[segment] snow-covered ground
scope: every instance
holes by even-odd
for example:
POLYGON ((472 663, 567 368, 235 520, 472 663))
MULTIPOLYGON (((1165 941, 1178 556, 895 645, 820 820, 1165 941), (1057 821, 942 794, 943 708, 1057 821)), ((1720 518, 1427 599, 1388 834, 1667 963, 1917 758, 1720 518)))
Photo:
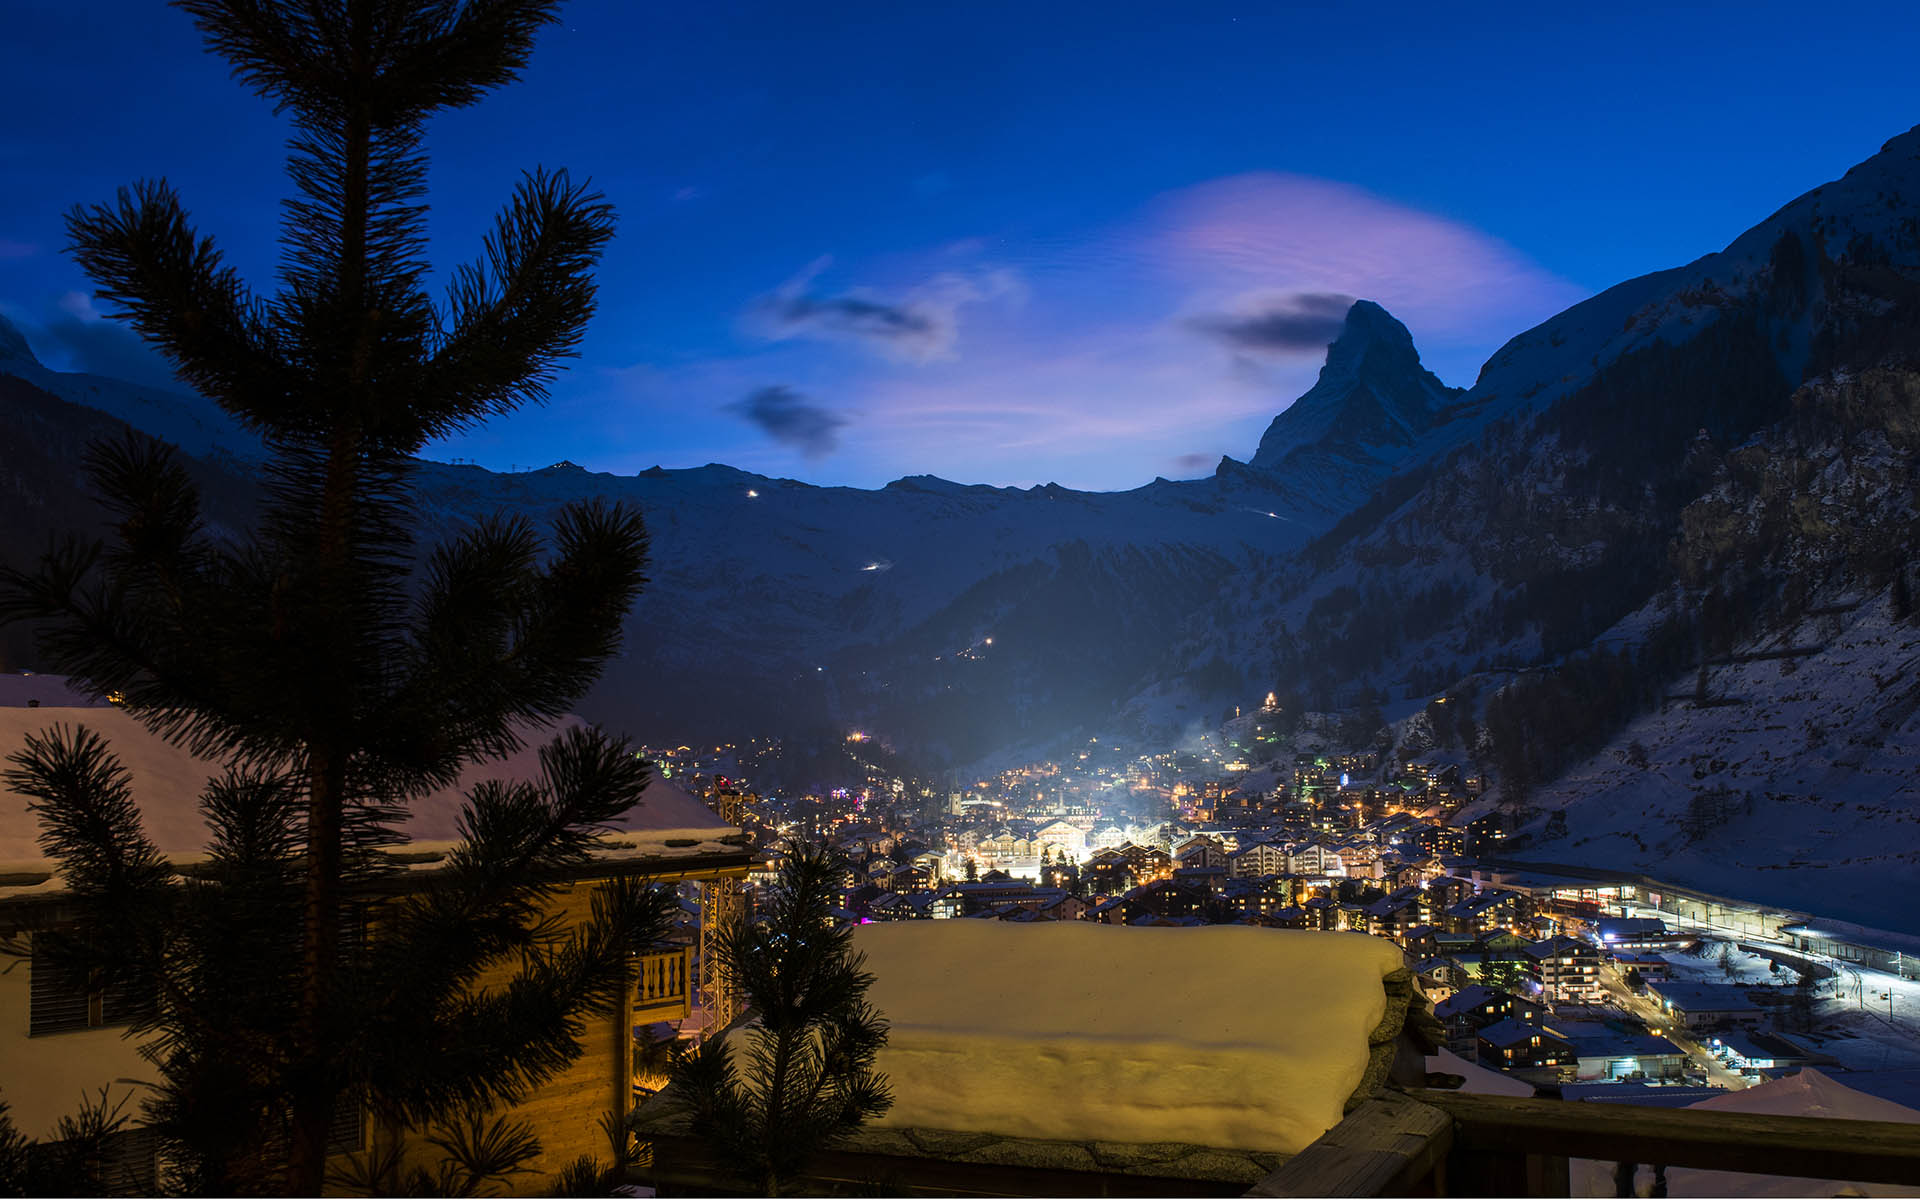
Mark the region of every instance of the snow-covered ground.
POLYGON ((1833 1058, 1834 1063, 1821 1069, 1854 1089, 1901 1103, 1920 1106, 1920 983, 1833 960, 1823 960, 1840 974, 1818 982, 1812 1030, 1804 1032, 1791 1027, 1786 1005, 1799 980, 1796 972, 1783 964, 1777 973, 1769 969, 1769 958, 1733 948, 1728 955, 1731 975, 1721 963, 1720 942, 1707 941, 1705 955, 1668 954, 1673 979, 1705 983, 1724 983, 1753 988, 1755 996, 1776 1001, 1781 1035, 1815 1054, 1833 1058))
POLYGON ((1683 700, 1636 719, 1607 747, 1536 795, 1544 815, 1565 810, 1568 837, 1534 842, 1529 856, 1644 872, 1676 884, 1910 934, 1920 934, 1920 910, 1905 902, 1907 888, 1920 873, 1920 625, 1890 621, 1886 595, 1867 597, 1852 612, 1811 618, 1748 651, 1819 647, 1804 657, 1754 661, 1714 668, 1709 693, 1739 702, 1698 709, 1683 700))

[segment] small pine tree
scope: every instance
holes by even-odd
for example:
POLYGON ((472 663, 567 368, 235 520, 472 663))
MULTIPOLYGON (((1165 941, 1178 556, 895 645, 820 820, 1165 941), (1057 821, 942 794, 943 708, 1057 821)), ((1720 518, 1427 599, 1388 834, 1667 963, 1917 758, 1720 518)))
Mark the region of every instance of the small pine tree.
POLYGON ((794 846, 786 856, 761 923, 741 918, 719 933, 718 958, 747 1004, 752 1021, 728 1037, 712 1037, 675 1063, 672 1089, 690 1120, 691 1133, 707 1142, 717 1162, 728 1165, 758 1194, 774 1196, 795 1184, 810 1156, 889 1108, 892 1096, 885 1077, 872 1068, 887 1035, 887 1024, 864 998, 873 978, 850 946, 851 932, 834 928, 831 915, 844 866, 829 849, 794 846))
POLYGON ((485 784, 469 795, 461 846, 426 891, 384 907, 373 942, 356 944, 355 891, 375 879, 410 802, 452 784, 466 764, 510 753, 583 694, 618 643, 622 618, 641 587, 646 538, 637 512, 592 503, 561 512, 551 555, 526 521, 489 519, 417 562, 408 478, 413 456, 431 440, 540 399, 560 360, 574 353, 594 306, 593 266, 613 231, 609 206, 561 172, 528 175, 474 263, 457 270, 442 306, 424 290, 424 126, 436 111, 467 106, 518 75, 559 0, 176 0, 242 81, 292 120, 281 292, 258 297, 226 266, 165 182, 145 182, 68 217, 73 252, 103 300, 173 362, 179 376, 264 440, 266 485, 259 528, 238 538, 209 530, 189 478, 166 447, 137 439, 97 453, 92 475, 115 521, 113 544, 57 544, 34 572, 0 572, 0 619, 39 621, 45 655, 93 693, 123 693, 126 711, 157 734, 230 765, 202 797, 212 859, 190 879, 171 875, 144 831, 126 773, 95 734, 57 729, 14 756, 8 784, 33 799, 70 889, 79 932, 60 949, 68 967, 138 999, 162 1087, 150 1113, 186 1190, 320 1194, 330 1121, 342 1097, 419 1128, 520 1097, 575 1059, 582 1016, 612 1010, 627 984, 631 953, 665 912, 657 894, 620 886, 601 892, 592 922, 561 939, 541 918, 542 903, 604 825, 637 800, 646 771, 620 741, 577 731, 543 749, 539 784, 485 784), (499 967, 518 968, 506 984, 475 993, 477 980, 499 967))

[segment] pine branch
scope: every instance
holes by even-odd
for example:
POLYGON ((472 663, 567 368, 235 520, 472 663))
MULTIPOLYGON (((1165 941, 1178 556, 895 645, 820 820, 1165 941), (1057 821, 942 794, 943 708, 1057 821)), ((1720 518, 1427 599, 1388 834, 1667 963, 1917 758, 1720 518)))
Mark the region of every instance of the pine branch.
POLYGON ((445 436, 487 416, 507 413, 527 403, 543 403, 560 359, 573 356, 595 307, 592 270, 614 230, 613 213, 600 194, 572 184, 566 172, 537 171, 527 176, 486 242, 486 260, 457 268, 447 299, 450 333, 427 365, 421 396, 422 418, 427 436, 445 436))
POLYGON ((638 511, 597 501, 565 508, 556 522, 557 554, 544 571, 530 570, 531 534, 520 522, 487 522, 434 555, 403 682, 369 720, 398 756, 431 737, 440 753, 461 759, 511 753, 520 747, 518 727, 562 716, 586 690, 619 645, 624 617, 643 585, 647 538, 638 511))
POLYGON ((221 256, 210 238, 196 238, 177 195, 163 180, 143 182, 120 190, 114 205, 78 206, 66 216, 70 252, 97 287, 94 298, 108 302, 110 314, 125 319, 173 364, 182 379, 250 427, 263 428, 261 400, 284 392, 292 382, 258 306, 232 269, 221 266, 221 256))

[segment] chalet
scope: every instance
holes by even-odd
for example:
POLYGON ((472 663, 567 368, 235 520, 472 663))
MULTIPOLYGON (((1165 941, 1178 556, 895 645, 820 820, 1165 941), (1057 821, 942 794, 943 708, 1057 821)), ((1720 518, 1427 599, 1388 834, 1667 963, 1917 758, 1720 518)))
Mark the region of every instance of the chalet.
POLYGON ((1039 919, 1058 921, 1082 920, 1089 907, 1085 900, 1062 889, 1039 889, 1043 891, 1058 893, 1027 911, 1039 919))
POLYGON ((1464 834, 1457 828, 1440 825, 1425 825, 1408 833, 1405 838, 1406 844, 1423 854, 1432 857, 1456 857, 1465 853, 1466 846, 1464 834))
POLYGON ((1498 854, 1510 831, 1508 818, 1503 813, 1493 812, 1469 822, 1466 828, 1467 851, 1483 857, 1498 854))
POLYGON ((1437 932, 1433 925, 1422 923, 1413 926, 1405 931, 1398 940, 1404 949, 1418 961, 1434 957, 1438 948, 1437 932))
POLYGON ((866 904, 866 915, 869 919, 877 921, 913 919, 918 915, 907 898, 896 893, 886 891, 866 904))
POLYGON ((1228 875, 1235 879, 1253 878, 1287 873, 1288 867, 1288 855, 1283 847, 1269 841, 1258 841, 1243 846, 1227 855, 1228 875))
MULTIPOLYGON (((15 794, 0 788, 0 937, 26 953, 0 974, 0 1086, 16 1128, 29 1138, 49 1139, 80 1096, 108 1091, 109 1099, 137 1099, 153 1070, 140 1041, 124 1036, 130 1015, 51 968, 40 951, 41 936, 64 920, 61 877, 38 850, 39 823, 15 794)), ((636 1088, 634 1028, 692 1016, 696 990, 691 946, 672 943, 636 954, 633 985, 611 1016, 582 1020, 579 1058, 508 1114, 529 1124, 543 1144, 523 1187, 537 1188, 580 1154, 605 1153, 602 1119, 624 1120, 636 1088)), ((593 855, 549 901, 546 915, 559 933, 587 917, 598 893, 617 879, 697 885, 709 913, 725 912, 756 859, 741 830, 657 775, 634 808, 603 835, 593 855)), ((220 766, 156 737, 122 710, 77 704, 71 710, 0 706, 0 747, 10 748, 57 720, 80 721, 107 739, 128 773, 149 837, 163 856, 182 867, 204 859, 209 833, 196 808, 201 786, 220 766)), ((379 906, 432 879, 435 868, 458 845, 461 797, 483 779, 533 780, 540 774, 536 744, 506 759, 468 767, 454 786, 417 801, 404 823, 404 882, 359 900, 370 936, 377 936, 379 906)), ((346 1104, 335 1122, 332 1153, 391 1148, 408 1159, 426 1150, 418 1132, 346 1104)), ((158 1166, 150 1137, 138 1129, 123 1133, 113 1153, 134 1194, 156 1194, 158 1166)), ((726 1020, 725 999, 717 991, 708 1017, 726 1020)), ((480 980, 483 987, 505 981, 509 967, 480 980)), ((559 730, 579 724, 567 717, 559 730)))
POLYGON ((1561 936, 1526 945, 1522 951, 1532 963, 1532 972, 1541 984, 1544 999, 1550 1004, 1596 1004, 1605 1001, 1606 992, 1599 979, 1599 954, 1590 943, 1569 937, 1561 936))
POLYGON ((1316 840, 1294 848, 1289 855, 1287 869, 1288 873, 1304 875, 1336 875, 1344 873, 1344 865, 1340 853, 1322 840, 1316 840))
POLYGON ((1211 898, 1210 892, 1191 883, 1177 879, 1155 881, 1133 889, 1126 896, 1146 910, 1159 917, 1184 917, 1200 914, 1211 898))
POLYGON ((1471 985, 1457 989, 1451 997, 1435 1006, 1435 1016, 1448 1030, 1450 1046, 1464 1057, 1473 1058, 1477 1050, 1475 1039, 1480 1028, 1504 1022, 1533 1022, 1542 1018, 1546 1011, 1543 1006, 1512 993, 1479 985, 1471 985))
POLYGON ((1096 851, 1081 868, 1081 877, 1091 891, 1103 894, 1114 894, 1126 891, 1137 881, 1132 865, 1121 847, 1113 847, 1096 851))
POLYGON ((1563 1068, 1573 1068, 1577 1062, 1574 1049, 1568 1041, 1544 1026, 1521 1020, 1504 1020, 1478 1029, 1476 1036, 1479 1063, 1505 1071, 1557 1078, 1563 1068))
POLYGON ((1076 860, 1084 856, 1087 850, 1088 838, 1085 831, 1065 819, 1055 819, 1040 826, 1035 832, 1032 839, 1036 843, 1050 847, 1057 853, 1064 853, 1076 860))
POLYGON ((1144 846, 1130 843, 1119 848, 1131 871, 1136 882, 1142 883, 1169 876, 1173 861, 1167 852, 1152 846, 1144 846))
POLYGON ((1228 865, 1228 855, 1220 839, 1204 835, 1194 835, 1176 847, 1173 854, 1173 861, 1176 869, 1214 869, 1224 872, 1228 865))
POLYGON ((1478 889, 1472 881, 1452 875, 1443 875, 1428 882, 1426 889, 1436 910, 1442 911, 1474 896, 1478 889))
POLYGON ((1516 930, 1526 927, 1531 916, 1531 904, 1527 897, 1519 893, 1500 889, 1488 889, 1479 894, 1448 907, 1442 916, 1450 928, 1462 933, 1480 933, 1500 929, 1516 930))
POLYGON ((1630 979, 1638 979, 1643 985, 1667 980, 1670 976, 1671 966, 1667 958, 1654 953, 1629 951, 1614 954, 1614 965, 1630 979))
POLYGON ((1278 928, 1295 929, 1307 929, 1315 927, 1305 908, 1299 905, 1288 905, 1269 914, 1269 918, 1278 928))

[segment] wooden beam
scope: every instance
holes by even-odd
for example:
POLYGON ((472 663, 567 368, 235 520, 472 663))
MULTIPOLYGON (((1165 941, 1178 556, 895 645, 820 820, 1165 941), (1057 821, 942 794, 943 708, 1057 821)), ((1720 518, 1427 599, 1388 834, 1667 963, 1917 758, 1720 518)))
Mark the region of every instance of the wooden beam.
POLYGON ((1470 1155, 1536 1156, 1634 1162, 1764 1174, 1883 1183, 1911 1183, 1920 1177, 1920 1129, 1908 1124, 1488 1096, 1422 1090, 1410 1094, 1453 1120, 1453 1145, 1470 1155))
POLYGON ((1403 1195, 1430 1190, 1430 1179, 1445 1160, 1452 1143, 1452 1120, 1443 1110, 1391 1093, 1384 1093, 1354 1109, 1347 1117, 1248 1191, 1246 1195, 1264 1197, 1330 1197, 1403 1195))
MULTIPOLYGON (((1114 1172, 1068 1170, 1024 1165, 976 1162, 930 1156, 900 1156, 830 1149, 813 1153, 797 1182, 803 1194, 912 1196, 919 1197, 1162 1197, 1166 1196, 1229 1197, 1245 1194, 1245 1183, 1114 1172)), ((627 1181, 683 1194, 711 1194, 728 1186, 729 1180, 703 1142, 689 1136, 642 1133, 639 1139, 651 1144, 652 1164, 628 1171, 627 1181)))

